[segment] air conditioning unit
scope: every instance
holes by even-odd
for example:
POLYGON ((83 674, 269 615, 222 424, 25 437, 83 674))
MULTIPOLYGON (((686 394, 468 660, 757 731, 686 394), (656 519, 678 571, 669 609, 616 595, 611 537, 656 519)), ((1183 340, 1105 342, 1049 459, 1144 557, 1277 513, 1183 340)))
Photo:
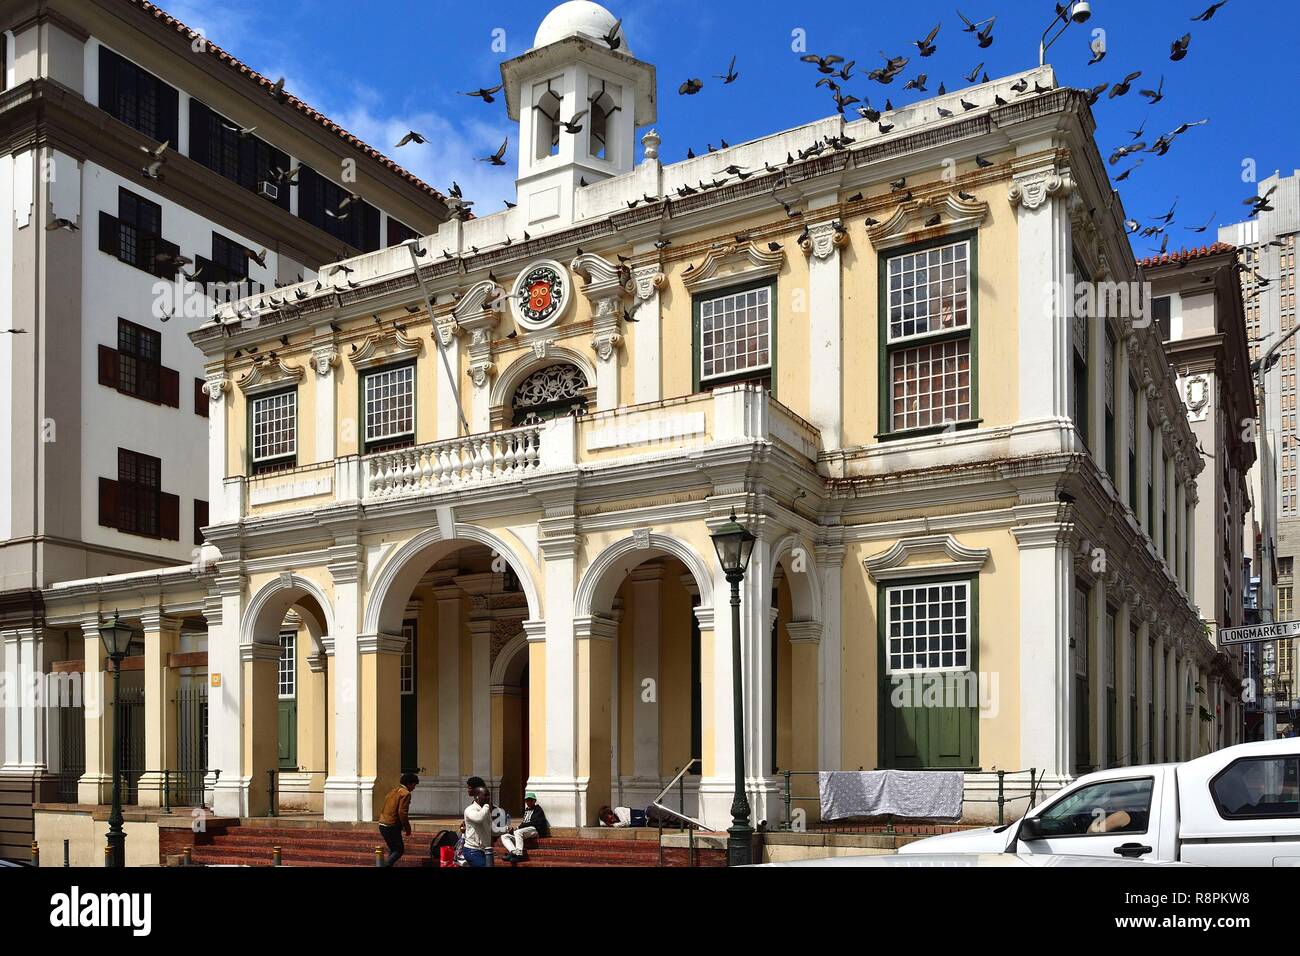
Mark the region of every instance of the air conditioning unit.
POLYGON ((260 181, 258 187, 258 194, 261 196, 273 201, 278 200, 278 186, 272 182, 266 181, 260 181))

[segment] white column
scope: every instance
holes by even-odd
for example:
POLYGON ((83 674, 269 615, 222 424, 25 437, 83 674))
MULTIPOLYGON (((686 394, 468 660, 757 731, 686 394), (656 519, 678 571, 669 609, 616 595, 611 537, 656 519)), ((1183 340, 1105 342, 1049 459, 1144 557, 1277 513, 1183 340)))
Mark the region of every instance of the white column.
POLYGON ((435 351, 440 345, 447 361, 444 367, 442 357, 434 356, 439 366, 436 370, 436 438, 440 440, 458 437, 461 432, 458 404, 458 394, 460 358, 460 344, 455 325, 449 321, 438 323, 434 341, 435 351), (451 370, 449 378, 446 368, 451 370))
POLYGON ((228 453, 227 402, 225 397, 230 387, 229 379, 221 372, 207 374, 204 389, 209 401, 208 434, 208 484, 209 520, 212 525, 235 521, 240 515, 227 513, 226 503, 225 482, 228 453))
POLYGON ((333 547, 329 568, 333 582, 334 617, 333 658, 330 664, 334 674, 334 768, 325 785, 325 819, 332 821, 363 821, 373 817, 373 792, 375 780, 361 777, 360 628, 362 617, 360 576, 363 558, 357 541, 349 538, 333 547))
POLYGON ((657 401, 662 398, 661 362, 661 306, 659 290, 666 280, 658 264, 634 270, 633 275, 636 312, 633 336, 634 384, 634 402, 639 403, 657 401))
POLYGON ((1074 680, 1070 649, 1071 621, 1073 602, 1073 557, 1069 541, 1070 525, 1050 521, 1017 526, 1011 530, 1019 548, 1020 596, 1019 618, 1020 650, 1020 767, 1034 767, 1044 778, 1045 789, 1057 789, 1072 776, 1070 729, 1074 680))
POLYGON ((40 776, 47 768, 46 738, 45 673, 43 629, 25 628, 3 633, 3 650, 6 708, 3 772, 40 776))
POLYGON ((1065 201, 1071 187, 1068 173, 1061 173, 1052 165, 1027 169, 1017 174, 1008 196, 1017 213, 1019 358, 1018 363, 1020 413, 1022 420, 1069 417, 1070 329, 1067 317, 1068 279, 1071 269, 1071 225, 1065 201))
MULTIPOLYGON (((1117 457, 1115 472, 1118 498, 1127 503, 1130 484, 1129 472, 1128 439, 1130 425, 1133 420, 1133 396, 1130 391, 1129 352, 1126 342, 1122 338, 1116 348, 1114 381, 1115 385, 1115 423, 1116 445, 1114 451, 1117 457)), ((1132 502, 1131 506, 1136 515, 1136 502, 1132 502)))
POLYGON ((1131 626, 1131 605, 1126 601, 1117 608, 1115 627, 1116 639, 1116 712, 1117 726, 1115 735, 1117 751, 1115 757, 1124 756, 1123 764, 1132 765, 1139 761, 1131 745, 1134 736, 1132 728, 1133 716, 1130 703, 1135 686, 1136 674, 1132 666, 1133 656, 1129 649, 1133 646, 1134 637, 1131 626))
POLYGON ((1108 766, 1113 755, 1108 752, 1107 667, 1108 660, 1107 631, 1107 616, 1108 610, 1105 579, 1099 575, 1089 592, 1088 606, 1089 624, 1088 628, 1090 657, 1089 665, 1090 719, 1093 730, 1092 762, 1098 769, 1108 766))
POLYGON ((1135 457, 1137 467, 1136 498, 1133 509, 1141 527, 1149 532, 1151 527, 1151 517, 1148 513, 1146 488, 1150 479, 1150 447, 1148 400, 1146 389, 1140 386, 1137 391, 1137 410, 1135 435, 1136 443, 1135 457))
MULTIPOLYGON (((219 816, 239 817, 247 814, 250 779, 243 775, 243 667, 240 655, 240 629, 245 605, 243 576, 231 574, 218 577, 214 585, 217 602, 206 614, 208 626, 208 769, 219 773, 211 774, 208 784, 213 790, 213 810, 219 816)), ((105 673, 105 684, 112 679, 105 673)))
POLYGON ((438 758, 437 779, 429 783, 435 792, 434 810, 453 813, 462 810, 464 801, 460 756, 460 648, 462 591, 453 585, 436 588, 433 593, 437 603, 437 664, 438 758))
POLYGON ((818 768, 827 770, 842 769, 841 720, 841 679, 842 653, 841 588, 845 550, 842 544, 835 543, 818 547, 816 557, 817 569, 821 583, 822 609, 822 631, 819 643, 820 671, 819 705, 820 709, 819 758, 818 768))
POLYGON ((1166 691, 1169 711, 1167 719, 1165 761, 1174 762, 1182 760, 1181 735, 1178 730, 1179 726, 1179 709, 1182 705, 1182 689, 1178 678, 1181 664, 1176 643, 1171 640, 1168 631, 1166 637, 1167 656, 1166 675, 1166 691))
POLYGON ((632 592, 632 646, 633 778, 632 785, 639 788, 653 786, 657 794, 661 770, 659 695, 659 660, 660 654, 662 565, 648 564, 633 570, 630 576, 632 592), (646 680, 654 692, 647 701, 646 680))
POLYGON ((313 349, 313 367, 316 373, 315 384, 315 448, 314 461, 319 462, 332 461, 336 456, 336 445, 335 441, 337 420, 334 368, 339 364, 339 354, 332 342, 313 349))
MULTIPOLYGON (((701 709, 712 713, 713 729, 711 758, 705 754, 705 764, 712 767, 712 773, 701 776, 700 785, 700 818, 709 828, 726 829, 730 824, 732 799, 734 791, 734 707, 730 587, 720 567, 715 567, 713 579, 714 606, 709 620, 696 609, 702 632, 711 625, 713 631, 712 648, 712 684, 701 684, 701 709)), ((742 588, 742 631, 744 593, 742 588)))
POLYGON ((1162 519, 1166 490, 1165 480, 1163 432, 1158 424, 1152 435, 1154 442, 1154 453, 1151 465, 1153 470, 1152 483, 1153 491, 1151 504, 1153 509, 1149 523, 1150 535, 1157 555, 1163 555, 1163 532, 1162 519))
POLYGON ((1153 717, 1154 725, 1152 734, 1153 742, 1152 762, 1164 762, 1168 760, 1165 745, 1165 723, 1163 716, 1165 710, 1168 690, 1166 680, 1168 671, 1165 653, 1164 628, 1158 624, 1152 622, 1149 626, 1154 636, 1151 648, 1151 658, 1150 665, 1153 669, 1154 711, 1153 717))
POLYGON ((821 430, 823 448, 827 450, 842 447, 843 345, 842 340, 841 265, 840 248, 847 243, 848 233, 838 223, 822 222, 811 227, 803 248, 809 253, 809 368, 814 371, 809 377, 809 399, 810 421, 821 430))
POLYGON ((579 792, 576 755, 577 716, 576 697, 576 650, 574 637, 573 616, 577 542, 570 519, 564 519, 560 527, 542 537, 538 547, 544 563, 545 643, 546 776, 530 778, 530 786, 547 809, 552 825, 573 826, 585 821, 585 791, 579 792))
POLYGON ((1150 620, 1144 607, 1138 621, 1138 628, 1132 639, 1137 642, 1137 672, 1134 677, 1137 693, 1138 751, 1133 763, 1138 764, 1147 764, 1154 763, 1156 758, 1148 744, 1150 739, 1149 708, 1151 702, 1148 690, 1150 684, 1148 679, 1152 665, 1152 650, 1150 626, 1150 620))

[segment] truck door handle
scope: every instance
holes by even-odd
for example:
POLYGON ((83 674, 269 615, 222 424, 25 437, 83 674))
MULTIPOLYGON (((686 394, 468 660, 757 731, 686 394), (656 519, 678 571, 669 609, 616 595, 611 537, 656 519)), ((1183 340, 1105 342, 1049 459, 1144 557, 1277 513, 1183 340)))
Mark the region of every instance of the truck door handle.
POLYGON ((1126 858, 1138 858, 1145 854, 1152 852, 1152 847, 1135 843, 1127 843, 1113 848, 1114 853, 1126 858))

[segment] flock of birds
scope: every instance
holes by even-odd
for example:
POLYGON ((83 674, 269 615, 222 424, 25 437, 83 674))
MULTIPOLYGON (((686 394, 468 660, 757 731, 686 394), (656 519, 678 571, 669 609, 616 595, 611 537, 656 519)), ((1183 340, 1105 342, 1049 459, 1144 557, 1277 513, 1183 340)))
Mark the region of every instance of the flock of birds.
MULTIPOLYGON (((863 90, 860 96, 847 91, 847 83, 859 77, 887 87, 906 72, 912 56, 881 54, 881 65, 856 74, 857 61, 834 54, 803 53, 799 60, 812 66, 818 76, 814 88, 828 91, 840 116, 851 108, 885 135, 895 128, 887 117, 895 108, 890 97, 877 109, 863 90)), ((825 137, 787 155, 784 164, 750 168, 731 163, 696 185, 678 185, 671 195, 643 197, 627 201, 628 208, 661 202, 667 215, 674 198, 682 199, 762 174, 774 174, 773 197, 792 220, 804 214, 775 195, 786 181, 782 168, 818 156, 848 149, 856 140, 846 134, 825 137)), ((1181 136, 1209 122, 1207 118, 1186 122, 1152 139, 1146 135, 1147 119, 1129 133, 1130 140, 1111 151, 1106 162, 1112 167, 1131 156, 1137 160, 1112 176, 1116 183, 1127 182, 1148 156, 1166 156, 1181 136)), ((1168 211, 1145 225, 1133 219, 1126 222, 1128 233, 1161 243, 1152 250, 1161 256, 1167 252, 1177 204, 1176 198, 1168 211)), ((1127 96, 1145 71, 1133 70, 1114 83, 1102 82, 1083 91, 1090 106, 1098 106, 1104 94, 1108 101, 1127 96)), ((970 36, 976 50, 986 50, 994 43, 995 15, 973 20, 958 10, 962 32, 970 36)), ((141 178, 163 181, 169 142, 145 148, 141 178)), ((926 60, 938 52, 942 22, 911 42, 919 59, 926 60)), ((447 203, 453 215, 468 219, 474 204, 455 181, 447 192, 447 203)), ((177 253, 161 253, 158 265, 176 269, 188 281, 202 281, 201 271, 184 272, 194 261, 177 253)), ((590 112, 584 109, 567 118, 548 115, 558 132, 576 136, 590 112)), ((335 207, 323 210, 331 219, 346 220, 361 196, 347 192, 335 207)), ((1190 31, 1170 42, 1169 61, 1178 62, 1187 58, 1193 38, 1190 31)), ((921 70, 901 84, 902 91, 930 92, 931 74, 921 70)), ((1152 107, 1164 101, 1166 77, 1162 74, 1153 87, 1136 91, 1152 107)), ((486 104, 494 103, 503 88, 502 84, 461 92, 486 104)), ((510 143, 508 135, 495 152, 475 159, 492 166, 504 166, 510 143)), ((1271 209, 1269 193, 1244 199, 1251 218, 1271 209)), ((960 96, 957 105, 963 113, 988 105, 1003 106, 1008 101, 996 93, 991 104, 960 96)), ((740 79, 734 54, 723 72, 711 76, 726 88, 740 79)), ((706 87, 702 77, 688 77, 678 88, 679 96, 695 97, 706 87)), ((1107 54, 1103 33, 1090 44, 1089 68, 1103 61, 1107 54)), ((620 20, 600 40, 612 51, 624 47, 620 20)), ((295 164, 290 168, 271 171, 276 184, 296 183, 301 168, 295 164)), ((1191 21, 1208 24, 1230 0, 1216 0, 1191 21)), ((962 76, 968 84, 990 82, 983 60, 962 76)), ((394 146, 401 148, 427 144, 428 136, 410 129, 394 146)), ((1050 91, 1023 78, 1009 88, 1018 96, 1050 91)), ((222 121, 225 130, 243 140, 253 135, 257 127, 241 127, 222 121)), ((268 86, 269 95, 279 100, 286 99, 283 77, 268 86)), ((248 259, 265 267, 266 250, 243 250, 248 259)), ((1183 227, 1196 235, 1206 232, 1214 222, 1214 213, 1203 224, 1183 227)), ((57 218, 46 228, 76 230, 76 224, 57 218)), ((706 143, 706 154, 728 149, 725 138, 716 146, 706 143)), ((891 189, 909 196, 903 178, 891 184, 891 189)), ((956 111, 935 105, 940 118, 951 117, 956 111)), ((1056 2, 1057 18, 1069 15, 1068 7, 1056 2)), ((298 287, 292 294, 302 299, 315 293, 298 287)), ((940 97, 948 91, 942 80, 934 89, 940 97)), ((686 159, 696 159, 695 149, 687 147, 686 159)), ((975 159, 979 167, 993 165, 981 157, 975 159)), ((516 240, 508 236, 502 244, 509 246, 516 240)), ((1259 275, 1257 287, 1269 282, 1259 275)), ((325 286, 318 279, 316 292, 325 286)), ((526 230, 521 239, 532 238, 526 230)))

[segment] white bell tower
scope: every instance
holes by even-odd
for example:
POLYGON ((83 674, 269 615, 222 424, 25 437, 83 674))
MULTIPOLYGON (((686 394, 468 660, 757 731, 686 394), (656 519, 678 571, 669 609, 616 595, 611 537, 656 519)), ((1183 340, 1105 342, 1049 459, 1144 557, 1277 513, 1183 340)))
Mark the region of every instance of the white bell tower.
POLYGON ((585 0, 571 0, 553 9, 539 27, 532 50, 501 65, 509 115, 519 123, 517 146, 519 169, 517 181, 518 202, 530 228, 560 227, 575 221, 575 192, 582 187, 631 172, 635 164, 636 129, 656 121, 655 68, 632 57, 620 27, 618 50, 611 50, 604 38, 614 27, 618 19, 601 5, 585 0), (572 134, 563 125, 585 109, 572 134))

